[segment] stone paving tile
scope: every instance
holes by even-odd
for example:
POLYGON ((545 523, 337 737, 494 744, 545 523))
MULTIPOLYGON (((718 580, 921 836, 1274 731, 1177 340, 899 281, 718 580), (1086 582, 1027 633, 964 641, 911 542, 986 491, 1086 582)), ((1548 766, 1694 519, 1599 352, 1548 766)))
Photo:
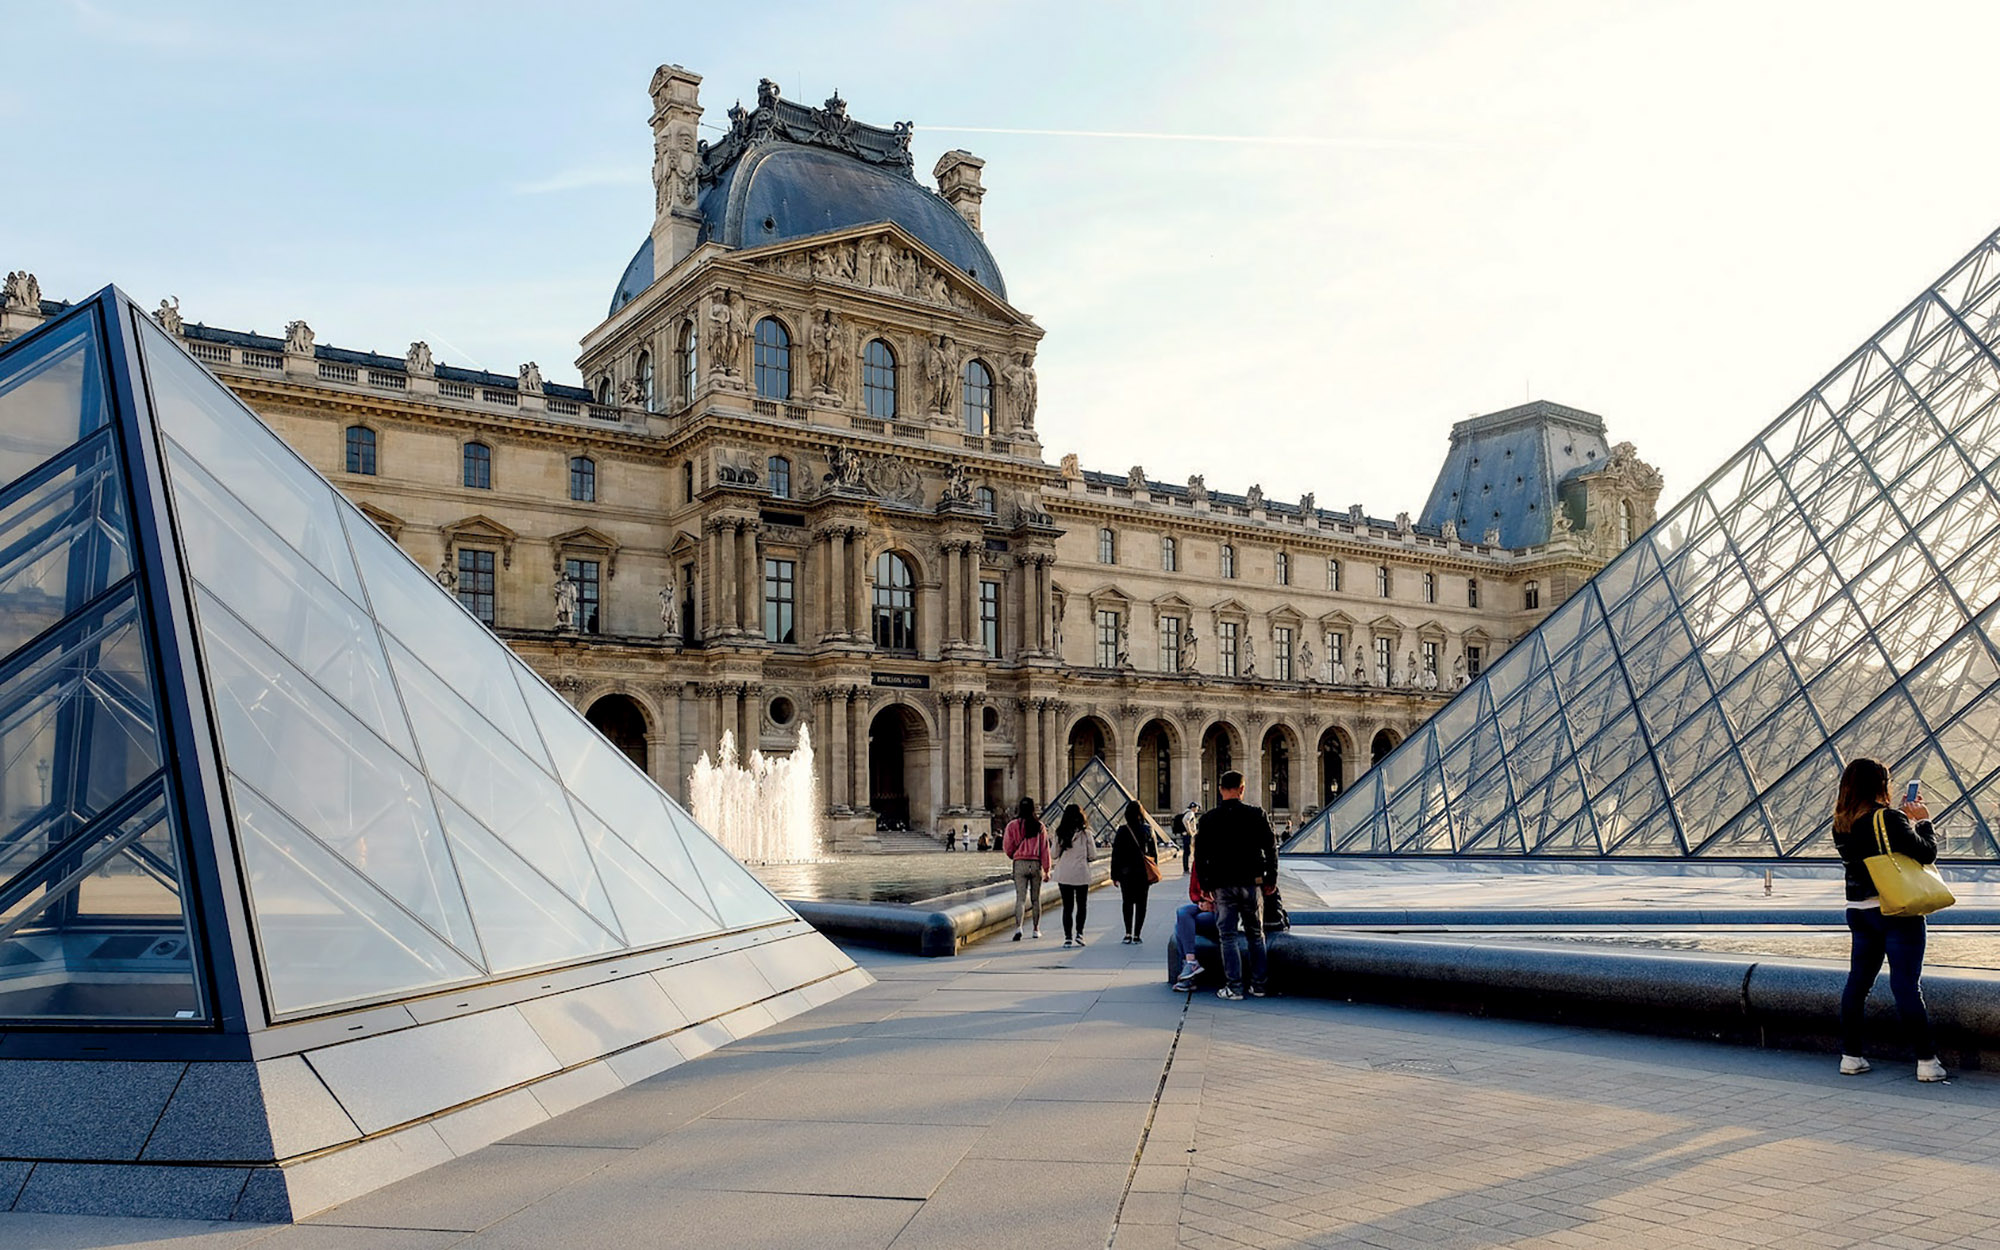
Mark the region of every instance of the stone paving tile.
POLYGON ((801 1120, 886 1124, 989 1125, 1017 1096, 1025 1080, 1023 1073, 973 1071, 927 1072, 922 1081, 913 1081, 908 1073, 843 1072, 837 1079, 801 1088, 791 1083, 771 1082, 710 1112, 712 1118, 790 1121, 801 1120))
POLYGON ((412 1177, 367 1193, 311 1218, 311 1224, 472 1232, 492 1224, 582 1177, 630 1154, 614 1148, 530 1145, 501 1143, 463 1156, 412 1177))
POLYGON ((599 1174, 606 1185, 632 1184, 644 1188, 709 1189, 882 1198, 927 1199, 985 1130, 976 1127, 842 1122, 731 1120, 704 1117, 680 1128, 652 1146, 628 1154, 599 1174))
POLYGON ((882 1250, 893 1242, 922 1204, 913 1201, 813 1195, 703 1190, 623 1183, 615 1186, 579 1187, 565 1191, 464 1242, 477 1250, 549 1250, 556 1247, 601 1247, 605 1250, 646 1247, 697 1247, 701 1250, 769 1250, 773 1247, 811 1247, 815 1250, 882 1250))

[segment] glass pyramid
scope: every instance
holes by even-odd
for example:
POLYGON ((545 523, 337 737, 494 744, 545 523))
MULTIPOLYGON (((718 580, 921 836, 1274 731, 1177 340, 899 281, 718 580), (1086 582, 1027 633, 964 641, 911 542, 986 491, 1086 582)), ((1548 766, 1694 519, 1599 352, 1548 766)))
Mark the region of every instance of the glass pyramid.
POLYGON ((1287 852, 1376 855, 1766 859, 1829 854, 1830 807, 1841 768, 1855 756, 1880 758, 1898 781, 1920 780, 1950 859, 2000 861, 2000 477, 2000 234, 1986 239, 1288 843, 1287 852))
POLYGON ((247 1012, 273 1022, 793 919, 790 911, 193 359, 110 289, 0 353, 0 1022, 210 1021, 247 1012))
MULTIPOLYGON (((1084 815, 1093 841, 1100 846, 1108 846, 1117 829, 1122 825, 1127 804, 1134 801, 1134 796, 1124 788, 1101 758, 1092 757, 1043 809, 1043 822, 1049 830, 1055 829, 1066 806, 1076 803, 1084 815)), ((1146 817, 1156 839, 1165 840, 1165 834, 1149 812, 1146 817)))

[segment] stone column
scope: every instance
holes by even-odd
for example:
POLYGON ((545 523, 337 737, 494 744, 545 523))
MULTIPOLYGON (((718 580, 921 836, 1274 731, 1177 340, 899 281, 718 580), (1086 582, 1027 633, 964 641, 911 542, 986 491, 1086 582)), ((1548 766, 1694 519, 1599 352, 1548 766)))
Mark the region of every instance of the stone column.
POLYGON ((960 605, 958 590, 959 576, 957 542, 947 541, 941 545, 941 617, 942 623, 941 650, 949 650, 961 640, 960 605))
POLYGON ((713 564, 713 583, 718 601, 716 612, 716 633, 720 635, 734 632, 736 619, 737 559, 735 552, 736 524, 728 519, 720 519, 716 522, 717 548, 713 564))
POLYGON ((860 527, 850 527, 847 532, 851 581, 848 606, 849 610, 849 632, 857 638, 865 640, 872 636, 866 577, 866 547, 862 540, 865 532, 860 527))
POLYGON ((1065 744, 1057 741, 1056 727, 1058 719, 1057 706, 1054 700, 1039 700, 1038 713, 1039 720, 1038 735, 1042 748, 1042 783, 1038 801, 1046 804, 1067 781, 1066 771, 1061 764, 1061 754, 1065 744))
POLYGON ((1245 801, 1261 807, 1267 806, 1269 797, 1265 790, 1262 762, 1263 758, 1263 736, 1266 727, 1261 720, 1254 723, 1246 723, 1246 738, 1241 760, 1235 765, 1245 778, 1245 801))
POLYGON ((1039 739, 1037 733, 1038 715, 1034 699, 1017 699, 1017 708, 1021 721, 1020 749, 1018 755, 1021 791, 1030 795, 1038 794, 1040 787, 1039 739))
POLYGON ((849 781, 850 807, 856 811, 868 807, 870 800, 867 781, 868 744, 866 719, 867 709, 866 690, 860 687, 851 687, 848 692, 849 736, 849 781))
POLYGON ((681 688, 678 683, 660 683, 656 688, 659 711, 659 724, 652 738, 653 747, 649 754, 650 772, 660 787, 684 803, 688 800, 685 790, 686 771, 681 760, 681 735, 680 714, 681 688))
POLYGON ((753 732, 757 725, 747 685, 738 684, 735 688, 738 750, 741 756, 746 759, 751 749, 759 744, 759 735, 753 732))
POLYGON ((709 696, 712 700, 713 749, 719 753, 721 739, 724 733, 730 730, 732 724, 731 709, 728 704, 728 688, 720 683, 702 687, 702 693, 709 696))
POLYGON ((961 695, 951 692, 940 694, 940 713, 938 721, 939 748, 938 753, 939 780, 941 784, 936 787, 941 803, 940 817, 953 807, 953 781, 956 769, 956 758, 953 750, 954 724, 961 695))
POLYGON ((845 571, 846 552, 844 534, 840 528, 831 528, 825 534, 825 564, 824 575, 827 587, 824 636, 844 635, 848 632, 846 601, 847 579, 845 571))
POLYGON ((964 805, 967 811, 978 811, 984 807, 984 786, 983 711, 976 696, 968 694, 963 704, 964 805))
POLYGON ((750 634, 761 636, 763 631, 762 619, 761 566, 757 536, 762 528, 757 522, 751 521, 743 523, 740 539, 741 573, 741 592, 739 596, 739 628, 750 634))
POLYGON ((967 642, 983 649, 979 595, 980 587, 979 542, 975 540, 966 544, 961 553, 962 570, 960 583, 961 591, 961 619, 963 623, 963 637, 967 642))
POLYGON ((1037 618, 1041 649, 1046 652, 1053 647, 1052 628, 1053 595, 1052 578, 1052 559, 1045 555, 1037 557, 1037 575, 1040 601, 1042 610, 1037 618))

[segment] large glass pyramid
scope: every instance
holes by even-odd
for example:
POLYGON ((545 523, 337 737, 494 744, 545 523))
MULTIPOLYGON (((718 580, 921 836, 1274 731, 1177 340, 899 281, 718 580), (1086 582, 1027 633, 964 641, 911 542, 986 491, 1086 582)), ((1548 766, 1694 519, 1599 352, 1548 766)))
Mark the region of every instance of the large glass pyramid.
POLYGON ((792 913, 171 339, 110 290, 0 353, 0 1023, 153 1022, 201 1027, 223 1019, 277 1022, 792 920, 792 913))
POLYGON ((1831 802, 1842 766, 1859 755, 1882 759, 1898 780, 1920 779, 1950 859, 2000 860, 2000 651, 1995 651, 2000 588, 2000 235, 1980 244, 1286 845, 1287 852, 1378 855, 1757 859, 1827 854, 1831 802))
MULTIPOLYGON (((1123 821, 1127 805, 1135 798, 1118 780, 1101 758, 1092 757, 1043 809, 1043 822, 1052 831, 1057 827, 1064 809, 1070 804, 1077 804, 1084 815, 1093 840, 1098 846, 1108 846, 1123 821)), ((1165 834, 1149 812, 1146 818, 1156 838, 1164 843, 1165 834)))

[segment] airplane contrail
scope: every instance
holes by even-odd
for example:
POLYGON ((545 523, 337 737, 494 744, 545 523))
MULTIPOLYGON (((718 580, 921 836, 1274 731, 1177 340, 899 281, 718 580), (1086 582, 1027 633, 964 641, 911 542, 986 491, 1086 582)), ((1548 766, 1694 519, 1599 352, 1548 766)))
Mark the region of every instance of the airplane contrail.
POLYGON ((1248 135, 1205 134, 1168 132, 1112 131, 947 125, 927 124, 920 129, 931 131, 1053 137, 1096 138, 1180 142, 1264 144, 1268 145, 1373 149, 1449 148, 1457 145, 1433 141, 1324 136, 1248 135))

